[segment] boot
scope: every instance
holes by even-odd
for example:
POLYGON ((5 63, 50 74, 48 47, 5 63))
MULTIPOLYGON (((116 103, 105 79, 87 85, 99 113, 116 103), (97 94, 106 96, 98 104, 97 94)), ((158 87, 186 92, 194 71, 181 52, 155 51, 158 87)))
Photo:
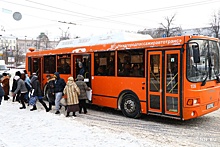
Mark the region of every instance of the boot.
POLYGON ((66 118, 67 117, 69 117, 70 112, 67 112, 66 118))
POLYGON ((76 117, 75 111, 74 113, 73 111, 73 116, 76 117))
POLYGON ((49 111, 52 110, 52 105, 53 104, 49 103, 49 109, 48 107, 49 111))
POLYGON ((43 100, 39 100, 39 101, 43 106, 45 108, 46 112, 49 112, 50 111, 46 104, 43 100))
POLYGON ((8 101, 9 97, 8 99, 8 96, 5 95, 4 98, 5 101, 8 101))
POLYGON ((56 111, 55 114, 60 114, 60 111, 56 111))
POLYGON ((35 104, 32 109, 29 110, 32 111, 37 110, 37 108, 35 104))

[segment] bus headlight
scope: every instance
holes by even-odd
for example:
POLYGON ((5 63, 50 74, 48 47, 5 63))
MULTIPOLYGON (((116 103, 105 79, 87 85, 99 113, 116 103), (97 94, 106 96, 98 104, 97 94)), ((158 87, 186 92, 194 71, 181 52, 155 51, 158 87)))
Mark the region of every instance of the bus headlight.
POLYGON ((196 100, 195 98, 193 101, 193 104, 197 104, 198 102, 197 98, 196 100))

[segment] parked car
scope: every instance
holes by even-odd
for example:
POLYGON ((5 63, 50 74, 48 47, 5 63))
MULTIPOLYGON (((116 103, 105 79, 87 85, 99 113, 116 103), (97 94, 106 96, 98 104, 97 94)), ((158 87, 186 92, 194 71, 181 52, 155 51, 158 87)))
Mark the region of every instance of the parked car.
POLYGON ((25 65, 23 64, 16 67, 18 69, 25 69, 25 65))
POLYGON ((2 79, 3 73, 7 73, 10 77, 10 72, 9 74, 10 69, 5 66, 7 65, 0 65, 0 79, 1 77, 2 79))

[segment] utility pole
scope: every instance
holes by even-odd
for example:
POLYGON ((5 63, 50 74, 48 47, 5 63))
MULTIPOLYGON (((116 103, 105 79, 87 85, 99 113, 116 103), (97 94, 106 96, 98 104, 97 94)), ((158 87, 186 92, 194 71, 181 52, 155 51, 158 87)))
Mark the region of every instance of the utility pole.
POLYGON ((16 38, 16 55, 15 62, 16 66, 15 64, 16 68, 18 65, 18 50, 19 52, 18 43, 18 38, 16 38))
POLYGON ((60 28, 59 28, 62 32, 62 34, 60 40, 66 40, 70 38, 68 36, 70 35, 67 35, 67 33, 69 29, 69 26, 65 32, 60 28))

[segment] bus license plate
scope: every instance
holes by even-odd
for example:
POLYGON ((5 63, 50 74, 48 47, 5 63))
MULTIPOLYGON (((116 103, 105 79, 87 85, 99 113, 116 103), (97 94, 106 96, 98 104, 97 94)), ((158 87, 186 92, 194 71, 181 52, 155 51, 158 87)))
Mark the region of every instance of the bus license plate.
POLYGON ((205 107, 208 109, 213 108, 214 107, 214 103, 210 103, 212 104, 209 104, 205 107))

